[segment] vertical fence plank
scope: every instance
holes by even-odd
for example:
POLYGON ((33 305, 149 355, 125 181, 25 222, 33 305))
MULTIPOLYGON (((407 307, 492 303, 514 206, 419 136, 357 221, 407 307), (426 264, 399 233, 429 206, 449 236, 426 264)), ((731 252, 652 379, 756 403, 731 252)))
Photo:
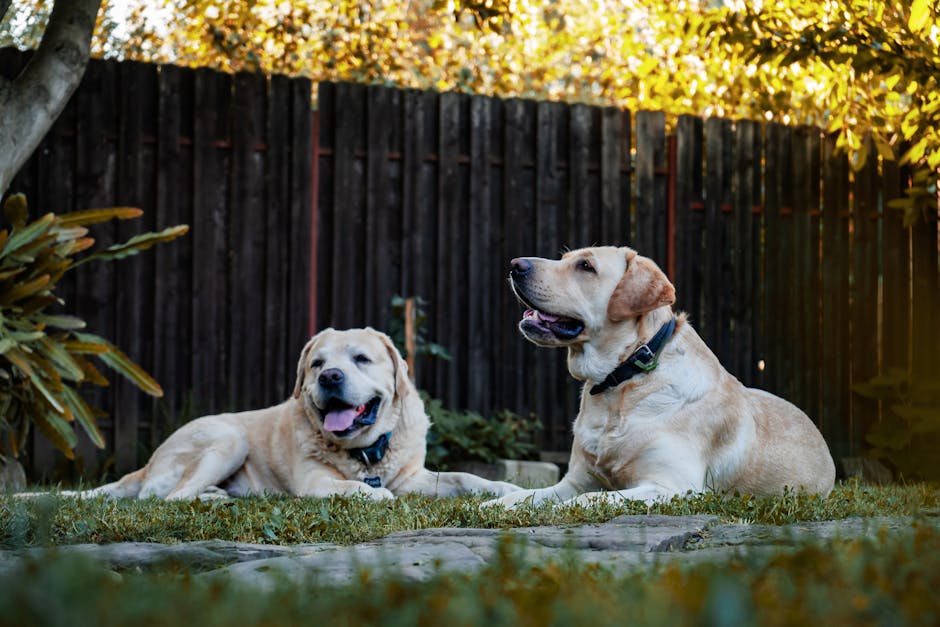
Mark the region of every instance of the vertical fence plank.
MULTIPOLYGON (((192 234, 193 248, 193 351, 193 381, 199 383, 199 389, 228 390, 229 383, 226 378, 228 359, 226 307, 228 303, 227 280, 228 253, 227 244, 228 155, 224 148, 229 139, 230 77, 207 70, 196 70, 194 136, 194 213, 192 234)), ((210 395, 205 399, 206 411, 215 412, 224 409, 224 399, 210 395)))
MULTIPOLYGON (((76 106, 76 115, 83 123, 76 125, 75 192, 75 206, 83 208, 111 206, 116 202, 118 161, 116 140, 117 132, 117 64, 113 62, 90 63, 80 88, 72 100, 76 106)), ((115 341, 114 282, 116 265, 107 263, 86 265, 73 271, 68 279, 75 285, 74 298, 66 307, 84 319, 92 332, 115 341)), ((82 394, 90 405, 107 413, 109 417, 98 422, 112 452, 114 447, 112 422, 114 414, 113 388, 96 388, 86 385, 82 394)), ((96 248, 115 243, 116 226, 114 221, 95 225, 91 233, 96 240, 96 248)), ((111 380, 113 373, 105 373, 111 380)))
POLYGON ((573 249, 589 246, 595 243, 592 236, 593 230, 593 209, 590 198, 589 175, 590 146, 591 142, 591 108, 582 104, 575 104, 570 107, 568 168, 569 174, 568 197, 566 222, 568 226, 568 235, 566 244, 573 249))
POLYGON ((312 333, 309 324, 311 255, 312 203, 311 181, 312 163, 312 131, 311 84, 308 79, 292 79, 291 84, 291 151, 290 216, 289 230, 282 235, 289 247, 289 262, 288 289, 282 298, 289 312, 287 332, 289 352, 296 356, 312 333))
MULTIPOLYGON (((73 168, 76 151, 74 136, 78 121, 75 100, 66 106, 36 150, 36 188, 33 196, 27 198, 30 218, 36 218, 48 212, 65 213, 81 208, 75 202, 75 191, 79 184, 73 168)), ((76 448, 74 467, 81 471, 85 469, 97 470, 97 450, 86 437, 78 425, 74 425, 78 434, 78 444, 76 448)), ((62 470, 66 471, 62 458, 44 438, 35 438, 33 452, 36 466, 48 468, 57 462, 62 470)), ((73 303, 75 299, 74 281, 65 280, 58 286, 57 295, 68 303, 73 303)))
MULTIPOLYGON (((119 65, 119 120, 118 139, 121 158, 118 163, 118 194, 125 203, 145 210, 142 220, 121 221, 116 229, 121 242, 154 226, 153 197, 153 144, 143 142, 143 135, 154 136, 153 130, 156 96, 156 71, 155 66, 126 62, 119 65)), ((117 264, 115 306, 122 322, 117 326, 114 340, 130 358, 145 366, 151 361, 144 331, 153 328, 152 286, 139 280, 140 276, 153 276, 153 256, 148 255, 131 257, 117 264)), ((138 389, 124 380, 115 380, 114 385, 114 410, 115 466, 117 472, 127 472, 137 467, 139 430, 143 419, 143 399, 138 389)))
POLYGON ((940 310, 940 267, 938 263, 938 210, 934 209, 924 211, 912 228, 911 244, 912 248, 912 257, 911 261, 913 290, 912 319, 913 350, 911 355, 913 377, 922 384, 928 381, 936 381, 937 373, 940 368, 940 353, 937 349, 940 344, 940 331, 938 331, 937 314, 940 310))
POLYGON ((623 176, 624 170, 629 170, 629 162, 624 162, 623 157, 629 155, 629 114, 613 107, 606 107, 602 110, 601 129, 600 189, 601 205, 600 243, 615 245, 623 245, 629 242, 630 215, 629 192, 623 194, 622 187, 630 181, 623 176))
POLYGON ((703 123, 700 118, 684 115, 679 117, 676 129, 676 186, 675 194, 676 212, 675 219, 676 275, 674 279, 677 296, 676 308, 688 313, 691 324, 700 329, 703 318, 702 303, 702 265, 703 256, 702 247, 704 227, 703 176, 703 123))
POLYGON ((732 126, 730 121, 714 118, 705 120, 706 164, 706 183, 705 200, 706 216, 705 233, 707 254, 704 296, 705 313, 704 324, 704 340, 726 367, 733 367, 733 333, 732 304, 735 299, 731 255, 732 239, 731 167, 732 151, 732 126))
POLYGON ((761 165, 762 155, 761 128, 756 122, 740 121, 735 124, 733 187, 734 192, 734 292, 735 348, 732 366, 734 372, 744 384, 753 385, 755 381, 756 366, 755 349, 758 322, 760 315, 759 280, 760 246, 761 165))
POLYGON ((245 367, 249 364, 262 364, 264 359, 264 335, 258 331, 265 328, 265 308, 257 294, 265 279, 265 248, 267 199, 263 184, 265 175, 264 156, 260 146, 265 135, 265 110, 266 82, 263 75, 240 73, 233 77, 232 116, 231 184, 229 190, 229 236, 230 268, 228 288, 230 294, 228 352, 229 405, 234 408, 262 407, 265 394, 256 368, 245 367))
POLYGON ((377 86, 368 86, 366 93, 366 198, 365 231, 366 270, 362 279, 364 290, 363 306, 364 315, 360 314, 357 324, 366 324, 382 330, 385 326, 390 300, 397 282, 393 267, 390 241, 393 237, 392 227, 399 219, 391 204, 392 196, 389 181, 389 160, 391 129, 398 121, 391 107, 391 90, 377 86))
POLYGON ((665 116, 662 112, 641 111, 636 113, 636 201, 636 235, 634 248, 641 254, 652 259, 662 267, 666 267, 666 201, 664 171, 666 164, 665 135, 665 116))
POLYGON ((818 352, 822 341, 821 330, 821 308, 820 245, 820 188, 821 163, 820 150, 821 137, 819 128, 805 126, 802 131, 805 135, 804 154, 807 170, 806 190, 804 194, 806 213, 801 229, 805 231, 806 258, 802 263, 805 270, 807 297, 802 300, 804 322, 801 353, 802 367, 798 375, 802 377, 803 382, 805 403, 804 409, 813 420, 819 425, 821 394, 820 375, 823 368, 827 367, 826 361, 818 352))
MULTIPOLYGON (((529 229, 518 228, 532 217, 527 210, 531 203, 527 205, 525 199, 526 188, 523 175, 526 131, 526 109, 523 100, 513 99, 505 102, 503 153, 503 208, 503 272, 509 273, 509 259, 531 256, 534 243, 529 236, 529 229)), ((508 286, 500 290, 504 307, 499 311, 505 319, 499 321, 503 339, 505 367, 499 369, 502 379, 507 381, 501 398, 511 407, 523 412, 531 409, 524 393, 526 388, 522 341, 516 329, 521 310, 508 286)))
POLYGON ((440 337, 451 352, 453 359, 449 364, 438 364, 438 391, 453 407, 457 402, 462 374, 463 348, 460 344, 460 323, 463 313, 458 311, 456 282, 454 252, 465 237, 460 211, 460 178, 459 165, 460 119, 460 97, 453 93, 440 94, 439 105, 439 140, 438 147, 439 179, 438 202, 438 240, 442 246, 438 249, 437 264, 438 269, 435 313, 442 320, 448 320, 448 326, 442 326, 440 337))
MULTIPOLYGON (((154 251, 156 271, 155 279, 154 340, 154 373, 164 390, 163 402, 157 404, 152 413, 149 445, 152 450, 165 435, 162 420, 176 414, 181 408, 185 394, 191 391, 191 364, 180 347, 189 346, 191 341, 190 295, 192 291, 191 273, 179 271, 192 265, 192 237, 188 235, 167 246, 158 246, 154 251)), ((192 75, 175 66, 162 66, 158 80, 157 122, 156 215, 159 226, 190 224, 193 217, 190 204, 192 177, 189 154, 185 160, 181 139, 183 132, 183 101, 182 82, 192 75)))
MULTIPOLYGON (((318 178, 317 255, 317 326, 321 329, 334 325, 334 308, 333 301, 339 288, 334 285, 333 260, 336 253, 334 249, 339 228, 336 222, 339 218, 336 206, 338 197, 336 191, 341 179, 340 170, 340 154, 336 149, 335 136, 339 127, 336 117, 337 84, 322 82, 318 84, 319 146, 318 178)), ((284 175, 288 175, 290 171, 287 165, 290 159, 289 120, 283 119, 285 160, 284 175)), ((289 111, 290 101, 290 85, 287 81, 283 82, 285 111, 289 111)), ((289 178, 285 183, 285 207, 289 206, 289 178)), ((275 120, 272 119, 271 133, 275 131, 275 120)), ((298 348, 290 346, 290 350, 299 352, 298 348)), ((285 250, 284 264, 286 268, 287 254, 285 250)), ((273 81, 271 85, 279 85, 273 81)))
POLYGON ((850 409, 848 360, 842 356, 848 355, 849 345, 849 205, 848 164, 845 154, 837 153, 835 137, 827 136, 823 143, 823 179, 821 289, 823 295, 822 308, 822 355, 839 357, 827 359, 820 371, 822 397, 819 424, 836 459, 847 455, 850 447, 848 421, 850 409))
MULTIPOLYGON (((880 181, 877 169, 877 158, 871 156, 861 170, 854 173, 853 191, 851 255, 852 270, 851 315, 851 384, 868 381, 878 373, 879 350, 878 337, 878 300, 877 291, 879 267, 878 230, 880 225, 878 220, 879 212, 877 197, 880 181)), ((856 395, 852 399, 852 414, 850 426, 850 455, 858 453, 866 431, 878 419, 878 401, 856 395)), ((868 155, 876 155, 870 140, 866 140, 869 144, 868 155)))
MULTIPOLYGON (((287 308, 283 305, 284 295, 288 290, 288 245, 284 245, 293 228, 290 219, 289 195, 290 151, 289 118, 287 114, 290 108, 290 81, 283 76, 272 76, 267 85, 267 103, 264 122, 266 186, 266 205, 263 210, 265 238, 264 269, 264 352, 263 356, 264 370, 262 374, 267 403, 272 404, 286 398, 293 388, 294 365, 300 353, 301 346, 288 344, 287 308)), ((325 163, 321 160, 320 178, 329 181, 328 185, 321 184, 320 188, 332 189, 332 181, 325 163)), ((317 280, 318 304, 322 295, 320 279, 329 276, 324 273, 317 280)), ((328 202, 332 198, 328 197, 320 202, 328 202)), ((321 237, 317 247, 326 239, 321 237)))
POLYGON ((909 370, 910 347, 912 342, 910 320, 913 296, 910 290, 910 229, 903 224, 903 212, 888 206, 891 201, 903 196, 902 177, 898 162, 885 159, 882 164, 882 175, 884 213, 883 218, 883 334, 883 373, 896 368, 905 371, 909 370))
POLYGON ((467 264, 463 266, 464 274, 460 283, 469 287, 468 312, 468 334, 461 340, 467 347, 466 385, 469 405, 476 407, 491 407, 490 385, 493 356, 490 350, 490 343, 479 339, 492 332, 494 303, 492 297, 495 293, 493 287, 499 283, 494 254, 495 247, 492 238, 490 163, 491 111, 491 99, 475 95, 470 102, 470 200, 467 264))
MULTIPOLYGON (((557 103, 540 102, 536 106, 535 158, 536 162, 536 229, 535 252, 523 254, 557 258, 562 245, 559 229, 559 217, 562 210, 558 205, 561 186, 559 174, 557 134, 563 123, 564 106, 557 103)), ((559 392, 567 376, 558 354, 536 354, 537 348, 527 343, 523 349, 533 369, 529 379, 532 383, 531 393, 536 414, 543 420, 545 426, 543 436, 546 442, 555 450, 562 450, 570 428, 564 394, 559 392)))
MULTIPOLYGON (((338 328, 344 328, 356 325, 357 316, 364 308, 363 282, 365 278, 365 255, 354 253, 360 250, 365 239, 365 197, 364 172, 362 160, 356 153, 356 149, 364 144, 362 126, 365 119, 365 87, 348 83, 336 84, 336 101, 343 104, 335 108, 334 177, 334 193, 337 200, 342 199, 343 211, 335 219, 333 225, 333 255, 322 268, 318 266, 319 271, 338 275, 332 284, 332 311, 329 324, 338 328)), ((294 201, 294 190, 292 189, 292 204, 294 201)))
MULTIPOLYGON (((436 283, 438 271, 436 262, 439 248, 446 245, 438 240, 438 205, 440 169, 437 160, 439 115, 438 102, 440 95, 430 91, 416 93, 415 103, 416 133, 413 143, 417 168, 414 174, 416 178, 415 187, 414 226, 416 233, 412 255, 416 262, 412 271, 415 288, 411 293, 429 300, 427 327, 428 337, 439 343, 446 343, 444 332, 443 303, 437 300, 436 283)), ((421 379, 423 389, 437 390, 438 373, 442 360, 436 358, 429 364, 427 358, 421 379)))
POLYGON ((764 207, 765 241, 764 265, 765 303, 763 310, 765 318, 762 326, 764 330, 762 353, 765 357, 765 371, 763 382, 768 391, 778 394, 782 391, 784 375, 783 352, 785 344, 783 306, 789 283, 789 275, 782 258, 783 243, 781 234, 784 204, 784 190, 791 182, 785 178, 785 167, 789 162, 788 145, 785 141, 787 128, 773 122, 766 127, 767 148, 765 159, 765 203, 764 207))

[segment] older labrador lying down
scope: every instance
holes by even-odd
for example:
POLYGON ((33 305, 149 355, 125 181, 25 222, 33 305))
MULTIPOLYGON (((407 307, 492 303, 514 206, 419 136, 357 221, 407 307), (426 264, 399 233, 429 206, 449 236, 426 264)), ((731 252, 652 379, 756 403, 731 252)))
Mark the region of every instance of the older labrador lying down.
POLYGON ((267 409, 202 417, 187 424, 172 434, 156 451, 144 467, 111 484, 74 495, 178 499, 212 496, 284 493, 299 496, 325 497, 336 494, 361 494, 376 500, 413 492, 441 497, 479 491, 501 495, 520 489, 512 484, 489 481, 467 473, 438 473, 424 469, 426 434, 430 424, 418 393, 408 377, 407 367, 389 337, 371 328, 340 331, 327 329, 314 336, 302 350, 292 399, 267 409))
POLYGON ((525 337, 541 347, 567 347, 569 373, 584 384, 579 414, 573 425, 574 439, 568 474, 555 486, 537 490, 524 490, 487 503, 510 506, 556 499, 583 503, 629 499, 650 501, 704 489, 775 495, 787 487, 827 495, 833 487, 835 467, 824 439, 809 418, 793 404, 766 392, 745 387, 724 369, 682 314, 674 315, 675 289, 653 261, 628 248, 602 247, 570 251, 559 260, 520 258, 512 261, 511 285, 520 301, 529 308, 518 326, 525 337))

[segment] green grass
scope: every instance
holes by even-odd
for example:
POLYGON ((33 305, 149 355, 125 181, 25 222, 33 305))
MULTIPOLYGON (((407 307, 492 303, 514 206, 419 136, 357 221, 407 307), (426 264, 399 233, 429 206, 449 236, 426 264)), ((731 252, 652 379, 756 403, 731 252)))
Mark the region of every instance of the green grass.
POLYGON ((872 539, 809 546, 771 556, 743 555, 726 564, 662 565, 642 568, 617 576, 600 567, 562 560, 537 564, 524 562, 518 543, 503 542, 498 559, 477 574, 440 574, 422 584, 364 574, 353 584, 327 588, 313 581, 281 583, 272 590, 251 589, 233 580, 166 572, 116 574, 77 558, 53 555, 0 573, 0 623, 7 625, 199 625, 203 627, 243 625, 430 625, 501 627, 547 625, 731 625, 940 625, 940 531, 915 525, 908 531, 872 539))
POLYGON ((648 507, 636 501, 614 506, 525 508, 515 511, 478 507, 484 499, 477 497, 438 499, 410 496, 387 502, 373 502, 355 498, 310 499, 285 497, 236 499, 204 502, 174 502, 94 499, 82 500, 52 496, 27 501, 0 496, 0 546, 10 548, 35 545, 140 541, 170 543, 213 539, 282 544, 325 542, 351 544, 378 538, 396 531, 438 527, 504 528, 543 525, 565 525, 602 522, 622 514, 714 514, 725 522, 783 524, 804 521, 839 519, 854 516, 902 516, 940 507, 940 488, 924 484, 875 487, 852 482, 838 485, 827 499, 797 493, 774 497, 698 495, 648 507))

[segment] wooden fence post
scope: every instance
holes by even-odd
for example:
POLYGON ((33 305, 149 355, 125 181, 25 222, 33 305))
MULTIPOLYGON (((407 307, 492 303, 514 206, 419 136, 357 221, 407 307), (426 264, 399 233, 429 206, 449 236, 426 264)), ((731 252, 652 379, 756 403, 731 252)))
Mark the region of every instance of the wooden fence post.
POLYGON ((404 318, 405 326, 405 338, 406 360, 411 378, 413 383, 417 383, 417 379, 415 355, 416 346, 415 335, 415 297, 410 297, 405 300, 404 318))

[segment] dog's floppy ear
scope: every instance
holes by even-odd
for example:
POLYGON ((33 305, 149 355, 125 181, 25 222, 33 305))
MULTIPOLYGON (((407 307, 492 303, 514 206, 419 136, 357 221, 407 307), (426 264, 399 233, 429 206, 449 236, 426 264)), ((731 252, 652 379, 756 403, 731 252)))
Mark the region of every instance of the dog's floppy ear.
POLYGON ((673 304, 675 300, 675 289, 666 276, 652 260, 638 255, 635 251, 628 249, 626 253, 627 266, 623 276, 614 290, 608 303, 607 314, 609 319, 616 322, 651 311, 661 306, 673 304))
POLYGON ((379 331, 375 331, 379 336, 387 351, 394 366, 395 385, 396 395, 400 398, 404 398, 415 388, 409 376, 408 365, 389 336, 379 331))
POLYGON ((302 350, 297 367, 297 376, 293 393, 293 398, 298 399, 300 396, 305 376, 307 362, 310 354, 318 339, 323 332, 322 331, 309 340, 302 350))

